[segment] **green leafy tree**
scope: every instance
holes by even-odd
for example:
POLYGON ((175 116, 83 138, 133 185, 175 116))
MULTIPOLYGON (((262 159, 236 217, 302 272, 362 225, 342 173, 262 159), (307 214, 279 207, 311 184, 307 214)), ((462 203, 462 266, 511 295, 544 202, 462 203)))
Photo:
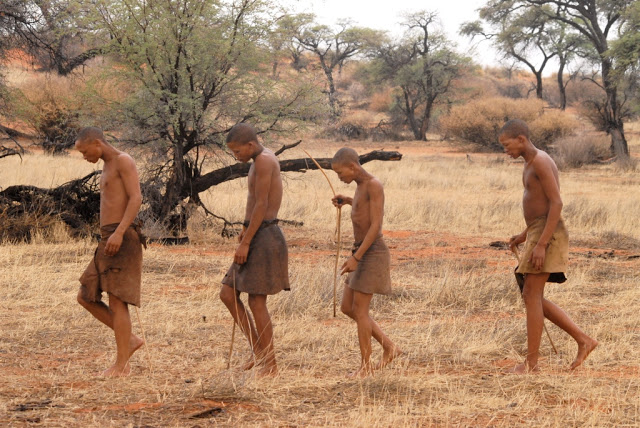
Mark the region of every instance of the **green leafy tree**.
POLYGON ((143 0, 94 0, 91 5, 79 1, 78 8, 98 32, 107 34, 111 41, 107 51, 117 57, 122 65, 115 70, 117 81, 125 81, 132 87, 130 96, 116 107, 122 119, 123 139, 155 149, 155 167, 149 172, 145 195, 152 218, 162 221, 188 215, 187 210, 182 209, 184 200, 200 203, 199 193, 209 188, 203 184, 205 158, 211 155, 211 148, 222 145, 224 136, 235 123, 249 121, 255 124, 261 133, 291 131, 300 123, 299 119, 312 117, 316 114, 318 102, 315 89, 302 81, 280 84, 269 77, 269 56, 264 46, 267 32, 273 23, 269 13, 269 3, 259 0, 242 0, 227 2, 215 0, 162 0, 151 2, 143 0))
MULTIPOLYGON (((610 54, 610 43, 612 39, 625 37, 625 26, 621 27, 622 19, 628 8, 638 2, 634 0, 518 0, 517 4, 527 6, 536 6, 543 12, 547 19, 562 22, 576 30, 593 48, 597 53, 601 77, 601 85, 607 97, 601 107, 602 119, 605 125, 605 130, 610 134, 612 151, 621 160, 629 157, 629 151, 627 142, 624 132, 624 125, 625 111, 623 102, 620 98, 620 81, 616 73, 617 62, 610 54)), ((502 0, 507 3, 513 0, 502 0)))
POLYGON ((28 51, 37 61, 44 70, 55 70, 58 74, 66 75, 102 53, 102 47, 105 41, 93 39, 97 44, 92 45, 88 44, 85 34, 91 34, 91 27, 84 27, 80 25, 73 0, 4 0, 0 5, 0 21, 4 33, 11 38, 14 45, 28 51))
POLYGON ((440 99, 452 89, 452 84, 467 67, 469 60, 458 54, 450 48, 454 44, 435 28, 438 14, 432 12, 420 11, 405 16, 404 25, 408 29, 401 40, 387 43, 377 49, 373 66, 380 77, 398 88, 400 92, 396 97, 396 107, 401 111, 413 133, 415 140, 426 140, 426 136, 434 109, 440 99))
POLYGON ((328 85, 327 91, 331 112, 334 118, 340 116, 340 110, 337 98, 334 74, 336 67, 342 67, 347 60, 359 54, 363 54, 380 43, 385 37, 383 32, 367 28, 353 26, 348 20, 340 20, 336 27, 314 23, 315 15, 307 14, 297 16, 297 33, 295 37, 297 44, 314 55, 318 59, 320 66, 326 77, 328 85))
POLYGON ((479 15, 482 20, 463 24, 460 30, 461 34, 473 37, 480 36, 492 41, 497 50, 504 54, 505 58, 514 60, 525 65, 532 73, 536 79, 535 89, 537 98, 543 99, 543 73, 550 60, 557 56, 562 49, 560 45, 561 35, 557 27, 552 25, 539 8, 531 7, 516 7, 516 1, 492 0, 479 10, 479 15), (490 27, 484 28, 483 21, 490 27))

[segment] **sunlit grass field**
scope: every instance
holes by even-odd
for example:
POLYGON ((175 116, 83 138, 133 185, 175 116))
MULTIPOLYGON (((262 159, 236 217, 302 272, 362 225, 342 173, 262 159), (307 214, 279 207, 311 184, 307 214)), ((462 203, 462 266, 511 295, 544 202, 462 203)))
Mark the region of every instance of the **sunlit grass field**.
MULTIPOLYGON (((564 215, 571 237, 569 282, 548 286, 546 296, 563 307, 584 330, 601 342, 583 366, 571 373, 566 370, 577 352, 574 342, 558 328, 546 322, 559 354, 555 355, 543 336, 541 374, 516 377, 505 372, 522 359, 526 348, 525 314, 512 273, 516 261, 506 249, 490 245, 523 230, 521 164, 501 154, 467 154, 452 142, 388 143, 385 147, 405 154, 401 162, 374 162, 364 165, 385 184, 385 234, 392 253, 393 295, 373 298, 372 315, 406 354, 371 378, 353 381, 345 376, 360 364, 355 324, 340 313, 333 319, 333 268, 335 249, 335 211, 330 202, 332 192, 320 172, 286 173, 281 219, 304 221, 303 227, 282 226, 289 243, 291 291, 269 298, 280 376, 264 379, 236 369, 248 356, 248 345, 237 333, 230 371, 226 370, 233 323, 218 297, 219 283, 232 258, 235 242, 218 236, 223 225, 196 212, 188 229, 191 245, 171 247, 152 244, 144 255, 142 310, 131 310, 135 334, 146 336, 148 344, 133 356, 131 377, 108 381, 95 376, 111 364, 115 347, 112 333, 76 304, 77 280, 94 253, 95 241, 68 239, 62 226, 51 236, 35 236, 30 243, 0 245, 0 424, 12 426, 188 426, 635 426, 640 424, 640 288, 640 221, 640 172, 604 165, 560 172, 564 215)), ((36 154, 0 159, 0 188, 19 183, 50 187, 87 174, 95 168, 75 154, 61 158, 36 154)), ((242 220, 246 193, 245 178, 212 188, 203 199, 210 210, 231 220, 242 220)), ((315 157, 331 157, 340 144, 309 140, 302 143, 315 157)), ((343 258, 351 238, 349 209, 343 210, 343 258)), ((356 186, 346 186, 329 173, 337 192, 351 194, 356 186)), ((640 153, 640 141, 631 126, 631 152, 640 153)), ((292 149, 284 157, 304 157, 300 150, 292 149)), ((360 153, 384 146, 354 146, 360 153)), ((374 342, 374 358, 379 358, 382 349, 374 342)))

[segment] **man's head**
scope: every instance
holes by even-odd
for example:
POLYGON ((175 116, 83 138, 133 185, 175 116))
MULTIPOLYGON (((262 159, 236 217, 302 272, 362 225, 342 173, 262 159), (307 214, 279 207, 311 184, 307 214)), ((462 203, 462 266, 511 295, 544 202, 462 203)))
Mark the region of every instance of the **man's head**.
POLYGON ((498 135, 499 142, 504 148, 504 152, 515 158, 519 157, 522 153, 527 142, 529 142, 530 136, 530 131, 528 125, 523 121, 519 119, 511 119, 503 126, 498 135))
POLYGON ((338 150, 332 159, 331 164, 332 169, 336 172, 340 180, 346 183, 351 183, 354 179, 360 167, 361 169, 358 155, 356 151, 350 148, 345 147, 338 150))
POLYGON ((101 158, 103 149, 102 144, 106 142, 103 132, 100 128, 94 127, 86 127, 81 129, 76 138, 75 145, 76 149, 83 155, 84 159, 92 163, 96 163, 101 158))
POLYGON ((227 135, 226 144, 232 152, 237 160, 241 162, 248 162, 260 149, 255 128, 251 125, 247 123, 240 123, 233 126, 227 135))

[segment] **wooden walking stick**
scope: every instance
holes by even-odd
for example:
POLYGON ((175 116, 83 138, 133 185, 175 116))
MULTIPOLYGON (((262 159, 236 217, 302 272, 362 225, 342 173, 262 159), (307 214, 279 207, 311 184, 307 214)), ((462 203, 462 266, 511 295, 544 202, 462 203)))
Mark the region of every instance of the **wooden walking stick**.
MULTIPOLYGON (((334 281, 333 288, 333 316, 336 317, 337 284, 337 276, 338 264, 340 256, 341 246, 341 207, 337 207, 337 217, 336 221, 337 239, 337 249, 335 262, 334 267, 334 273, 333 277, 334 281)), ((327 181, 331 189, 335 198, 336 193, 334 188, 332 184, 324 170, 320 165, 306 150, 302 149, 306 155, 310 158, 322 173, 327 181)), ((341 204, 343 200, 338 199, 337 203, 341 204)))
POLYGON ((150 373, 153 374, 153 370, 150 353, 150 348, 149 350, 150 345, 147 341, 144 328, 141 319, 139 312, 138 307, 134 305, 136 312, 139 324, 142 332, 144 344, 145 344, 146 351, 148 362, 150 373))
MULTIPOLYGON (((228 361, 227 366, 227 370, 231 369, 230 368, 234 342, 236 326, 236 321, 234 317, 233 323, 231 340, 228 361)), ((235 270, 232 270, 232 277, 234 296, 234 301, 236 314, 236 318, 238 317, 237 306, 237 298, 236 287, 235 274, 235 270)))
MULTIPOLYGON (((516 280, 522 293, 524 286, 524 274, 521 274, 514 271, 515 277, 516 275, 516 280)), ((544 330, 553 349, 555 354, 558 354, 558 352, 544 322, 543 318, 543 326, 544 330)), ((512 251, 516 258, 518 262, 518 267, 520 264, 520 258, 518 248, 514 247, 512 251)), ((519 269, 517 266, 515 270, 519 269)))

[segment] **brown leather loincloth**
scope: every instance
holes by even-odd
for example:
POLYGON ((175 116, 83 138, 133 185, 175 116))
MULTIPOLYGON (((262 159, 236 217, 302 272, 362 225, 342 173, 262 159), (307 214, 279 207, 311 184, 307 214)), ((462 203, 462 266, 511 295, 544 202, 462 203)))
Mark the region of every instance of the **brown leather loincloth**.
POLYGON ((107 240, 119 225, 115 223, 100 227, 101 239, 91 261, 80 278, 82 295, 85 300, 92 302, 101 301, 103 291, 113 295, 122 301, 140 307, 140 300, 142 261, 142 246, 146 247, 146 240, 142 234, 139 225, 132 225, 125 231, 120 249, 114 256, 107 256, 104 252, 107 240))
POLYGON ((547 216, 542 216, 535 219, 527 228, 527 236, 523 253, 521 254, 520 263, 516 270, 516 274, 539 273, 550 273, 547 282, 563 283, 567 280, 566 275, 568 260, 568 232, 562 217, 559 221, 546 250, 545 258, 542 269, 536 270, 531 263, 530 259, 534 248, 538 242, 546 224, 547 216))
POLYGON ((235 271, 235 287, 237 291, 258 295, 271 295, 276 294, 283 290, 290 290, 288 274, 288 251, 285 238, 277 222, 272 220, 263 222, 251 241, 246 262, 242 266, 233 262, 221 283, 233 287, 233 275, 235 271))
MULTIPOLYGON (((385 295, 391 293, 390 264, 390 255, 389 250, 382 236, 379 236, 371 245, 367 250, 358 263, 355 271, 348 274, 347 281, 348 286, 352 289, 363 293, 372 294, 381 294, 385 295)), ((352 254, 356 252, 362 242, 353 244, 352 254)))

